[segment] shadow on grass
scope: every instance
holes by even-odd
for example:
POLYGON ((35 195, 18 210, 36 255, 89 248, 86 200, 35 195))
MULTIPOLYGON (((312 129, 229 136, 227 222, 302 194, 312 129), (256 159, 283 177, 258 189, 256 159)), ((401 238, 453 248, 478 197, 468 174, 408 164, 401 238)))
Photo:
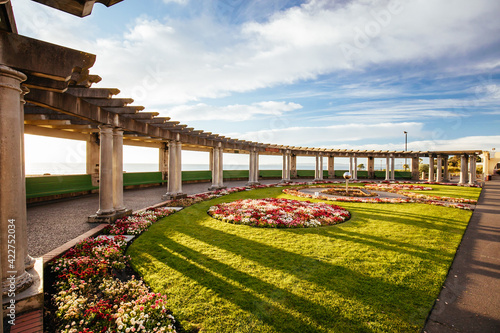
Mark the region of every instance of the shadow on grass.
MULTIPOLYGON (((152 226, 150 230, 134 243, 164 265, 178 272, 249 314, 256 320, 271 326, 278 332, 319 332, 330 330, 337 332, 406 331, 416 332, 422 326, 435 298, 431 288, 417 285, 423 281, 436 282, 429 278, 417 279, 409 283, 393 283, 387 279, 352 269, 345 263, 337 265, 280 247, 274 247, 264 237, 261 242, 256 238, 252 227, 218 228, 206 214, 208 207, 222 201, 233 201, 225 199, 202 203, 184 210, 152 226), (232 253, 229 257, 237 256, 264 267, 264 273, 274 272, 284 276, 291 276, 290 285, 265 281, 277 281, 274 276, 259 277, 259 272, 253 272, 246 267, 242 267, 217 260, 203 253, 203 249, 211 247, 232 253), (174 235, 180 239, 195 239, 198 246, 184 245, 173 239, 174 235), (321 290, 330 295, 338 295, 339 302, 321 299, 321 290), (312 295, 297 289, 292 283, 303 285, 312 295), (377 322, 377 330, 369 326, 370 321, 377 322), (245 233, 253 234, 252 239, 246 238, 245 233)), ((351 205, 356 221, 341 227, 336 226, 310 229, 282 229, 277 233, 304 235, 311 234, 353 242, 385 251, 392 251, 419 258, 441 268, 451 261, 453 253, 430 249, 423 246, 356 231, 356 222, 370 219, 405 224, 416 228, 433 229, 449 232, 463 233, 465 226, 450 219, 432 216, 422 218, 422 214, 395 211, 391 209, 367 208, 367 204, 362 206, 351 205)), ((360 254, 355 260, 362 262, 371 260, 360 254)), ((422 272, 430 273, 429 267, 422 272)))
POLYGON ((391 283, 347 268, 281 249, 205 226, 192 221, 176 231, 205 243, 257 263, 272 270, 277 270, 294 277, 309 285, 310 289, 327 289, 332 291, 348 303, 361 304, 369 310, 353 322, 341 314, 341 309, 328 308, 247 274, 218 261, 209 258, 197 251, 179 244, 171 239, 157 235, 163 249, 162 253, 155 253, 157 259, 215 292, 221 297, 252 313, 264 322, 275 327, 278 332, 322 332, 302 320, 285 312, 272 304, 264 301, 254 295, 215 276, 211 272, 217 273, 225 278, 235 281, 272 300, 309 318, 316 326, 333 327, 340 327, 339 331, 360 332, 373 331, 365 325, 376 313, 383 313, 400 323, 407 321, 404 325, 417 327, 423 325, 426 313, 430 308, 435 295, 428 295, 425 291, 391 283), (405 319, 408 307, 418 309, 425 308, 425 313, 414 320, 405 319), (188 262, 187 258, 205 268, 201 268, 188 262), (267 311, 262 311, 263 306, 267 311))
POLYGON ((277 332, 320 332, 327 331, 323 328, 332 326, 332 317, 349 322, 349 326, 355 325, 343 316, 341 308, 329 308, 299 296, 253 276, 235 269, 225 264, 170 239, 165 239, 160 246, 164 250, 158 258, 168 266, 215 293, 220 297, 236 305, 243 310, 253 314, 258 320, 274 327, 277 332))

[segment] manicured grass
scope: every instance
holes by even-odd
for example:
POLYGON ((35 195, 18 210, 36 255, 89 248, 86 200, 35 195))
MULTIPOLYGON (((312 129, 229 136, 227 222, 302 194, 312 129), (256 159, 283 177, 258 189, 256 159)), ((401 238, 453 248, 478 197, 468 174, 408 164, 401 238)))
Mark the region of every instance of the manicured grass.
POLYGON ((430 187, 434 190, 428 191, 408 191, 411 192, 429 195, 445 197, 461 198, 472 199, 477 200, 481 192, 481 188, 473 187, 450 186, 442 185, 433 185, 425 184, 424 187, 430 187))
POLYGON ((211 218, 205 213, 211 205, 246 198, 280 197, 298 199, 281 193, 281 188, 270 188, 237 193, 191 206, 156 223, 130 246, 128 252, 132 257, 133 266, 154 290, 168 295, 170 308, 186 330, 208 332, 419 332, 439 292, 471 214, 470 211, 419 204, 382 204, 340 203, 352 213, 351 220, 340 225, 303 229, 265 229, 226 223, 211 218))

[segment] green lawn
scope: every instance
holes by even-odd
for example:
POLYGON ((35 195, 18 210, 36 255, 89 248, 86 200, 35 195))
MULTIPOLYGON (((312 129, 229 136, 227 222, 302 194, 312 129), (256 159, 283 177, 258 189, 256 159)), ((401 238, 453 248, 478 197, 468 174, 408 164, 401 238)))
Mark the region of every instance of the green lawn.
POLYGON ((191 206, 158 222, 136 240, 128 249, 134 267, 154 290, 168 295, 170 308, 187 331, 220 332, 419 332, 439 292, 472 212, 457 209, 420 204, 380 204, 340 203, 352 213, 351 220, 340 225, 305 229, 264 229, 225 223, 211 218, 205 213, 212 204, 245 198, 283 197, 298 199, 281 193, 281 188, 270 188, 237 193, 191 206))
POLYGON ((434 185, 424 184, 425 187, 430 187, 434 190, 428 191, 408 191, 411 192, 418 193, 428 195, 447 197, 462 198, 478 200, 479 196, 482 188, 470 187, 447 186, 445 185, 434 185))

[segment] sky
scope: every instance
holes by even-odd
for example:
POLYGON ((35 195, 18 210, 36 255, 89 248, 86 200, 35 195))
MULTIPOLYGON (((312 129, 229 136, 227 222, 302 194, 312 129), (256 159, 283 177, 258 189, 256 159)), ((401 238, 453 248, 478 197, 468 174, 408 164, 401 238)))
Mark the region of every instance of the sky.
MULTIPOLYGON (((500 2, 496 0, 351 0, 202 0, 125 0, 109 8, 97 3, 91 16, 78 18, 29 0, 12 0, 19 34, 95 54, 97 60, 90 73, 102 76, 102 81, 92 87, 115 87, 121 90, 119 97, 133 97, 134 103, 195 128, 234 138, 284 145, 348 149, 404 150, 404 131, 408 132, 408 150, 452 150, 500 148, 500 2)), ((44 139, 26 137, 27 161, 32 160, 44 139)), ((126 159, 142 152, 126 152, 126 159)), ((56 158, 67 158, 67 152, 56 158)), ((197 160, 188 154, 186 160, 197 160)))

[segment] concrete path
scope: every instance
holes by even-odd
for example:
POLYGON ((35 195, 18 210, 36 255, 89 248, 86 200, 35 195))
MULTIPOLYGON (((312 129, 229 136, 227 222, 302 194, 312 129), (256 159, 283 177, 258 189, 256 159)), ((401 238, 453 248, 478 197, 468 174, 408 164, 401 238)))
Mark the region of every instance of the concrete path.
POLYGON ((489 333, 500 332, 500 176, 494 176, 493 180, 486 182, 476 207, 458 250, 442 290, 424 328, 424 332, 429 333, 489 333))
MULTIPOLYGON (((30 205, 27 210, 28 218, 28 250, 30 255, 34 257, 40 257, 54 249, 96 227, 96 224, 87 222, 87 217, 95 213, 99 207, 99 199, 98 194, 93 194, 79 197, 66 199, 53 202, 30 205)), ((166 193, 166 186, 159 186, 147 188, 127 190, 124 191, 124 202, 126 207, 135 210, 147 207, 162 202, 162 195, 166 193)), ((183 184, 183 192, 187 194, 193 194, 206 192, 211 183, 203 183, 183 184)), ((226 182, 224 186, 233 187, 244 186, 248 181, 234 181, 230 182, 226 182)), ((280 180, 260 180, 262 184, 276 183, 280 180)))

